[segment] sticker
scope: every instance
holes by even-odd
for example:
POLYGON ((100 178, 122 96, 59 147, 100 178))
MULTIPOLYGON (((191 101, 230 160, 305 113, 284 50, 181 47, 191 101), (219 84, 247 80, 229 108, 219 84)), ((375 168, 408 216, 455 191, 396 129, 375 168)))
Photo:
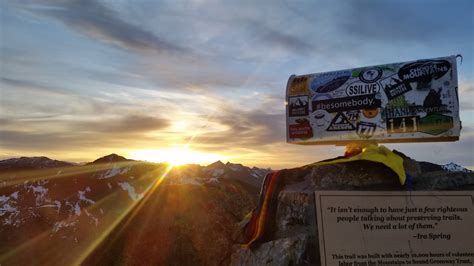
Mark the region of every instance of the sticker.
POLYGON ((420 119, 419 124, 419 131, 425 133, 432 135, 438 135, 447 131, 453 128, 453 119, 452 117, 440 114, 430 114, 420 119))
POLYGON ((363 113, 364 117, 369 118, 369 119, 374 118, 378 115, 379 111, 379 108, 376 108, 372 109, 366 109, 362 110, 362 115, 363 113))
POLYGON ((384 110, 386 118, 388 119, 393 118, 402 117, 411 116, 416 114, 411 108, 407 106, 408 107, 403 107, 387 108, 384 110))
POLYGON ((338 98, 325 100, 312 101, 312 109, 313 111, 321 109, 325 110, 330 113, 337 112, 354 110, 367 109, 372 109, 377 108, 381 106, 381 100, 375 98, 375 95, 361 95, 361 96, 338 98))
POLYGON ((326 130, 327 131, 351 131, 356 129, 355 127, 342 112, 339 112, 334 118, 329 126, 326 130))
POLYGON ((407 86, 411 88, 411 84, 415 84, 416 86, 416 90, 423 91, 429 90, 432 86, 432 82, 430 81, 426 82, 420 81, 421 82, 412 83, 408 83, 407 81, 406 86, 407 86))
POLYGON ((423 102, 423 106, 426 107, 438 106, 442 106, 441 94, 442 88, 439 88, 438 91, 437 91, 431 88, 428 94, 425 98, 423 102))
POLYGON ((336 72, 332 72, 316 77, 311 83, 311 91, 317 93, 327 93, 335 90, 343 85, 349 79, 351 75, 351 71, 340 71, 336 72))
POLYGON ((411 82, 416 82, 429 83, 433 79, 437 80, 446 74, 451 68, 451 64, 446 60, 422 60, 416 62, 407 64, 401 67, 398 72, 398 76, 406 83, 411 82))
POLYGON ((362 82, 367 83, 372 83, 378 80, 382 75, 383 70, 376 68, 371 68, 363 71, 359 74, 359 78, 362 82))
POLYGON ((380 81, 383 87, 388 99, 390 100, 402 95, 411 90, 413 89, 405 83, 398 79, 391 76, 380 81))
POLYGON ((365 122, 359 122, 357 125, 357 131, 356 131, 359 136, 359 137, 368 139, 369 138, 373 137, 373 136, 375 133, 376 128, 376 124, 375 123, 365 122))
POLYGON ((424 113, 428 114, 435 113, 441 114, 442 113, 450 113, 449 107, 445 106, 434 106, 430 107, 418 106, 405 106, 407 107, 402 107, 386 108, 384 112, 387 119, 401 117, 411 116, 415 116, 419 114, 424 113))
POLYGON ((329 117, 329 113, 323 110, 318 110, 312 114, 312 117, 314 121, 314 126, 319 129, 326 128, 330 121, 329 117))
POLYGON ((307 116, 309 112, 308 108, 309 106, 309 97, 307 96, 298 96, 294 97, 289 97, 289 103, 288 107, 290 117, 301 116, 307 116))
POLYGON ((387 132, 390 133, 405 133, 416 132, 418 131, 419 123, 419 116, 408 116, 406 117, 400 117, 392 118, 387 120, 387 132))
POLYGON ((294 138, 307 139, 313 137, 313 134, 312 129, 310 123, 307 119, 297 119, 296 122, 298 124, 289 125, 289 136, 290 138, 294 138))
POLYGON ((359 120, 360 111, 358 110, 353 110, 349 111, 345 112, 345 113, 347 117, 350 122, 357 122, 355 121, 359 120))
POLYGON ((330 95, 332 94, 326 93, 322 93, 324 94, 319 93, 317 94, 316 94, 312 97, 312 101, 315 101, 323 99, 323 100, 327 99, 331 99, 334 98, 330 95))
POLYGON ((452 98, 451 93, 451 91, 449 90, 445 90, 442 94, 442 98, 444 99, 448 99, 452 98))
POLYGON ((289 90, 288 94, 291 96, 298 95, 310 94, 309 93, 307 86, 307 81, 308 77, 306 76, 299 76, 301 77, 296 77, 293 79, 289 89, 289 90))
POLYGON ((374 94, 380 91, 380 86, 376 83, 364 83, 357 81, 350 84, 350 85, 346 87, 346 94, 349 96, 354 96, 363 95, 374 94))

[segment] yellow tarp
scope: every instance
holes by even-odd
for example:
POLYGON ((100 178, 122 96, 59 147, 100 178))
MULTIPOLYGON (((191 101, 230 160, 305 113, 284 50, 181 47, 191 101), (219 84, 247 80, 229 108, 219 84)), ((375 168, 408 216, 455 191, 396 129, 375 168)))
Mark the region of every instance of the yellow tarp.
POLYGON ((403 158, 393 152, 384 146, 381 145, 379 146, 371 144, 362 149, 362 152, 358 154, 348 158, 343 158, 326 161, 318 162, 311 165, 324 165, 342 163, 355 161, 360 160, 364 160, 376 162, 381 163, 393 170, 397 175, 401 184, 403 185, 405 184, 406 176, 403 164, 403 158))
MULTIPOLYGON (((277 199, 282 178, 281 171, 277 171, 267 175, 265 178, 258 205, 252 212, 251 217, 244 230, 246 240, 246 244, 241 245, 246 248, 249 248, 263 236, 269 220, 272 220, 275 214, 275 210, 271 210, 271 204, 274 204, 277 199)), ((364 160, 381 163, 393 170, 399 178, 401 184, 405 185, 406 176, 403 164, 403 158, 393 152, 384 146, 378 146, 374 144, 370 144, 362 148, 361 152, 351 157, 340 158, 319 162, 310 165, 308 166, 333 164, 364 160)))

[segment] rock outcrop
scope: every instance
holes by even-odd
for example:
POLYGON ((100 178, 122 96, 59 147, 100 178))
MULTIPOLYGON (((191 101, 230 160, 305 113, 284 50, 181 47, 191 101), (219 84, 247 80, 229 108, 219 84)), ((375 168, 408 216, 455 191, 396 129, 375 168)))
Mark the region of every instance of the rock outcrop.
POLYGON ((282 170, 283 186, 278 196, 278 203, 274 217, 262 241, 251 248, 243 248, 238 244, 234 245, 234 249, 231 260, 231 265, 320 265, 319 248, 314 192, 316 190, 396 191, 411 189, 416 190, 474 190, 474 173, 470 171, 453 171, 452 169, 425 162, 418 162, 398 152, 404 159, 404 166, 407 173, 412 179, 409 185, 405 186, 400 185, 398 178, 391 170, 381 164, 367 161, 360 161, 340 164, 316 166, 312 165, 299 168, 282 170))

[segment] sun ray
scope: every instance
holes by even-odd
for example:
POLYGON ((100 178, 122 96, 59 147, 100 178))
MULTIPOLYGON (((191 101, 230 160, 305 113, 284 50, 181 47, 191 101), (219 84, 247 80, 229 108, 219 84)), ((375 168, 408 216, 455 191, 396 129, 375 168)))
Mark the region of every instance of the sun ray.
MULTIPOLYGON (((4 186, 11 186, 23 183, 26 181, 31 182, 42 180, 47 180, 67 177, 95 172, 109 169, 110 165, 106 163, 101 163, 99 164, 89 164, 85 165, 43 169, 28 170, 9 172, 0 173, 0 181, 5 181, 4 186)), ((130 167, 141 162, 127 161, 125 162, 116 162, 113 164, 117 167, 130 167)))
MULTIPOLYGON (((137 182, 142 178, 149 178, 150 180, 149 184, 145 187, 142 198, 127 205, 113 221, 104 228, 100 230, 101 234, 94 238, 88 240, 88 244, 84 247, 82 251, 78 251, 73 263, 79 265, 87 259, 92 253, 117 227, 126 217, 127 219, 126 225, 132 219, 149 198, 154 191, 162 184, 173 167, 172 165, 167 165, 154 170, 156 174, 149 177, 141 177, 131 182, 137 182)), ((0 255, 0 261, 7 261, 18 256, 25 250, 41 242, 45 239, 49 237, 52 229, 48 229, 33 237, 28 241, 21 244, 5 253, 0 255)), ((108 194, 94 204, 84 208, 85 210, 92 211, 102 207, 108 202, 116 202, 116 197, 121 191, 117 190, 108 194)), ((72 221, 75 217, 68 217, 67 219, 61 220, 65 222, 72 221)), ((80 173, 84 173, 84 171, 79 171, 80 173)))

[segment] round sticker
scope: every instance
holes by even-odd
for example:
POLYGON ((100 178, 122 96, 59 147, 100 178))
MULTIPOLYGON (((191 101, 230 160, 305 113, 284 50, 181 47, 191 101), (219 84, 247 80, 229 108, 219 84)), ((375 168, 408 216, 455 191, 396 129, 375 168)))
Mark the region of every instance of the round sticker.
POLYGON ((328 112, 324 110, 316 110, 311 116, 314 123, 313 123, 315 127, 319 129, 324 128, 328 125, 330 121, 328 112))
POLYGON ((343 85, 349 79, 351 75, 351 71, 342 71, 338 72, 335 72, 329 73, 325 75, 319 76, 313 79, 310 86, 312 92, 317 93, 326 93, 331 92, 337 89, 343 85))
POLYGON ((379 108, 374 108, 376 109, 366 109, 362 110, 363 115, 367 118, 373 118, 377 116, 379 112, 379 108))
POLYGON ((376 68, 373 68, 362 71, 361 74, 360 72, 359 78, 362 82, 369 83, 371 83, 377 81, 382 75, 382 70, 376 68))

